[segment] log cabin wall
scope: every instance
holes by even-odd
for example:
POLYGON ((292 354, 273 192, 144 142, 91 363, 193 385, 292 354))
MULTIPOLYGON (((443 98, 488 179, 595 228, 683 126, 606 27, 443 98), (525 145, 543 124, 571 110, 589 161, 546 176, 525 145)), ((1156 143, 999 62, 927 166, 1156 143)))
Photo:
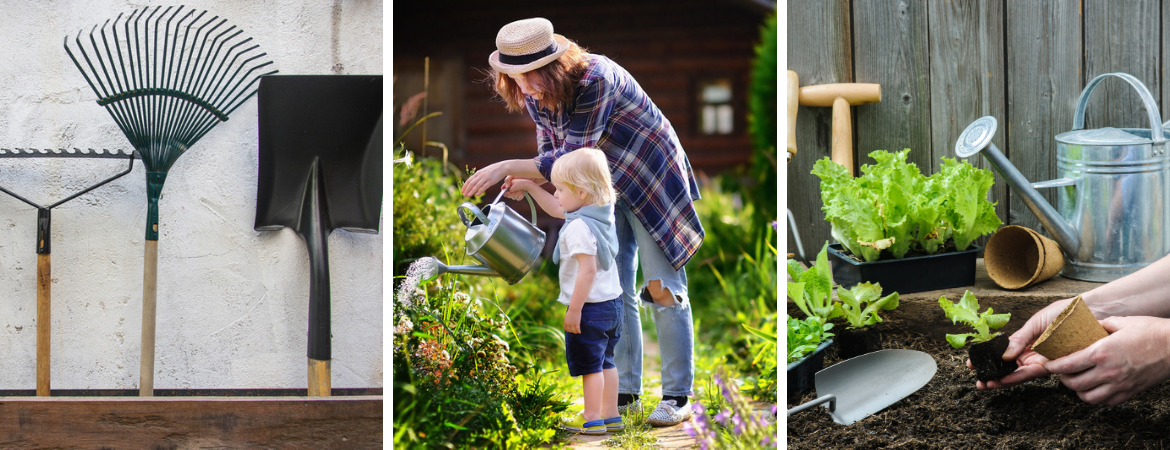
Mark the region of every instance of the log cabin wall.
MULTIPOLYGON (((673 124, 696 172, 714 174, 748 162, 752 150, 746 131, 746 96, 750 69, 761 26, 775 4, 766 1, 656 0, 635 1, 607 0, 588 2, 522 2, 506 0, 491 2, 395 2, 394 7, 394 112, 411 96, 423 90, 423 59, 430 57, 428 111, 441 111, 443 115, 427 122, 427 140, 443 142, 449 149, 450 159, 459 167, 481 167, 502 159, 535 157, 535 127, 525 113, 508 113, 485 81, 488 55, 495 50, 494 40, 500 27, 512 21, 532 17, 548 17, 556 32, 576 41, 591 52, 606 55, 628 70, 673 124), (732 85, 733 132, 727 135, 707 136, 698 130, 698 83, 715 78, 729 79, 732 85)), ((412 133, 406 148, 419 149, 421 133, 412 133)), ((395 137, 403 129, 395 116, 395 137)), ((434 156, 439 151, 432 147, 426 153, 434 156)))
MULTIPOLYGON (((997 119, 999 127, 993 141, 1030 182, 1056 179, 1056 135, 1071 130, 1076 102, 1085 84, 1097 75, 1112 72, 1127 72, 1142 81, 1155 97, 1166 121, 1165 62, 1170 59, 1169 35, 1160 28, 1170 20, 1170 3, 1142 0, 1031 1, 1017 0, 888 1, 884 0, 788 0, 787 5, 787 69, 797 72, 802 87, 830 83, 879 83, 882 87, 882 102, 853 107, 854 164, 871 164, 870 151, 912 149, 908 159, 928 175, 938 170, 943 156, 955 158, 954 147, 959 134, 975 119, 989 114, 997 119)), ((794 216, 807 257, 813 257, 830 238, 830 225, 824 219, 817 176, 809 174, 815 161, 830 154, 831 108, 799 107, 797 118, 797 156, 786 166, 786 202, 794 216)), ((1087 103, 1086 128, 1115 127, 1146 128, 1150 126, 1139 97, 1125 82, 1106 80, 1087 103)), ((990 196, 1002 221, 1047 233, 998 174, 990 196)), ((990 168, 981 156, 968 159, 975 166, 990 168)), ((1039 191, 1051 202, 1055 201, 1053 189, 1039 191)), ((789 232, 788 252, 795 252, 795 241, 789 232)), ((985 246, 986 237, 975 243, 985 246)))

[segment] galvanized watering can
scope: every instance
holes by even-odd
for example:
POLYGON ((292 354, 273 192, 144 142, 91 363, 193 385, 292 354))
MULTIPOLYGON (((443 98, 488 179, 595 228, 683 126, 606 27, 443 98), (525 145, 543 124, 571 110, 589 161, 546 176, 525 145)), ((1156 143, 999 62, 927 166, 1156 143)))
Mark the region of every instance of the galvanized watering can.
POLYGON ((424 258, 421 280, 429 281, 444 273, 452 273, 483 276, 499 276, 511 285, 517 283, 538 264, 545 242, 546 234, 536 226, 536 209, 531 197, 526 195, 532 214, 531 222, 527 221, 513 209, 499 201, 505 191, 503 189, 493 202, 481 209, 472 203, 466 201, 457 208, 458 215, 467 228, 465 235, 466 253, 480 261, 483 265, 470 265, 448 266, 431 257, 424 258), (473 213, 470 218, 466 215, 465 210, 473 213))
POLYGON ((1156 261, 1170 252, 1170 162, 1167 157, 1163 128, 1170 124, 1163 124, 1153 96, 1139 80, 1129 74, 1109 73, 1094 78, 1084 89, 1077 103, 1072 130, 1056 135, 1058 179, 1030 184, 1022 175, 990 141, 996 130, 996 120, 989 116, 978 119, 963 132, 956 145, 956 155, 966 158, 981 152, 994 169, 1006 180, 1060 246, 1067 262, 1060 273, 1066 277, 1085 281, 1108 282, 1134 272, 1156 261), (1119 129, 1109 127, 1084 131, 1084 113, 1090 94, 1107 77, 1118 77, 1129 83, 1140 94, 1152 129, 1119 129), (1036 190, 1044 188, 1057 188, 1055 210, 1036 190))

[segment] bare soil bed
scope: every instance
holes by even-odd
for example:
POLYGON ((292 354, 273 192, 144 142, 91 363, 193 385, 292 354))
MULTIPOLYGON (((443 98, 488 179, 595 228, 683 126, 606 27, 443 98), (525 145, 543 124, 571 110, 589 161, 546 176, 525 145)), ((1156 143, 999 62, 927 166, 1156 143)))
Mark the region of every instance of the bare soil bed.
MULTIPOLYGON (((882 330, 882 348, 904 348, 924 351, 935 358, 939 371, 925 387, 874 415, 847 426, 836 424, 820 406, 787 418, 787 449, 863 448, 934 449, 999 449, 1170 448, 1170 383, 1162 383, 1115 407, 1091 405, 1083 402, 1055 376, 1040 379, 1006 390, 980 391, 976 389, 974 372, 965 366, 967 349, 954 349, 943 340, 912 333, 893 334, 890 330, 882 330)), ((813 400, 818 396, 815 391, 788 399, 788 408, 813 400)), ((840 362, 833 345, 825 359, 825 368, 840 362)), ((882 380, 866 380, 876 388, 881 386, 882 380)))

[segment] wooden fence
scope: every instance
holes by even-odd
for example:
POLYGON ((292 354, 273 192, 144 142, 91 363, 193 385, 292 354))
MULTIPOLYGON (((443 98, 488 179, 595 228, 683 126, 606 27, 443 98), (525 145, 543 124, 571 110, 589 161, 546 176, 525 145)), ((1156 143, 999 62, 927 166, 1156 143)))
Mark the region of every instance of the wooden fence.
MULTIPOLYGON (((857 165, 874 163, 866 154, 874 150, 912 149, 908 158, 926 174, 937 172, 943 156, 955 158, 954 143, 965 127, 981 116, 992 115, 1000 123, 994 142, 1030 182, 1056 179, 1055 135, 1071 130, 1076 101, 1086 83, 1101 73, 1126 72, 1143 81, 1161 107, 1167 103, 1165 60, 1170 63, 1170 33, 1162 33, 1163 24, 1170 22, 1170 4, 1149 0, 948 0, 789 0, 787 4, 787 69, 797 72, 802 87, 830 83, 880 83, 883 97, 880 103, 853 107, 854 158, 857 165)), ((787 167, 786 199, 810 259, 830 237, 829 224, 824 221, 818 178, 809 173, 815 161, 830 154, 831 108, 799 107, 797 121, 797 155, 787 167)), ((1127 83, 1116 79, 1107 81, 1095 91, 1086 111, 1086 128, 1112 127, 1149 128, 1145 107, 1127 83)), ((997 175, 991 194, 1002 222, 1042 230, 1036 218, 997 175)), ((978 166, 990 168, 980 155, 967 160, 978 166)), ((788 252, 795 252, 794 241, 789 233, 788 252)), ((1053 190, 1041 191, 1052 202, 1053 190)))

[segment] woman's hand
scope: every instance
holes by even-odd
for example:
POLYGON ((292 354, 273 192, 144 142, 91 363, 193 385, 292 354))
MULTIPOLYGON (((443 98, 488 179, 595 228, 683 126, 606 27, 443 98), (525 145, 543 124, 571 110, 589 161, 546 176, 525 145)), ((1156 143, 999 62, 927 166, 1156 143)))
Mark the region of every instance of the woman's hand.
POLYGON ((1048 371, 1062 375, 1061 382, 1071 389, 1075 390, 1080 398, 1087 403, 1114 406, 1124 402, 1134 395, 1152 386, 1170 378, 1170 319, 1147 317, 1110 317, 1100 322, 1110 335, 1096 342, 1085 349, 1045 364, 1048 371))
POLYGON ((507 173, 507 165, 508 161, 501 161, 489 165, 477 171, 469 177, 462 187, 461 192, 466 198, 483 194, 488 188, 498 183, 510 174, 507 173))
MULTIPOLYGON (((1033 343, 1068 304, 1072 299, 1067 299, 1054 302, 1038 312, 1029 319, 1022 328, 1009 337, 1009 345, 1003 356, 1005 360, 1016 360, 1020 368, 998 380, 982 381, 977 381, 976 385, 979 390, 1007 388, 1038 378, 1049 375, 1049 370, 1044 366, 1049 360, 1030 348, 1033 343)), ((968 367, 972 367, 971 362, 967 360, 968 367)))

